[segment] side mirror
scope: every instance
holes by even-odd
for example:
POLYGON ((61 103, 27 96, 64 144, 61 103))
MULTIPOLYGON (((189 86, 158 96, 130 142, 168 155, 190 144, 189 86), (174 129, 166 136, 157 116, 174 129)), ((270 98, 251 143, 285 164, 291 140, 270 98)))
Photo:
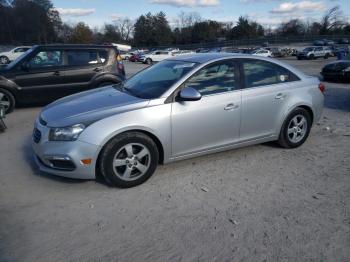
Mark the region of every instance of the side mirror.
POLYGON ((201 99, 202 95, 195 89, 191 87, 184 87, 180 92, 178 97, 180 101, 197 101, 201 99))

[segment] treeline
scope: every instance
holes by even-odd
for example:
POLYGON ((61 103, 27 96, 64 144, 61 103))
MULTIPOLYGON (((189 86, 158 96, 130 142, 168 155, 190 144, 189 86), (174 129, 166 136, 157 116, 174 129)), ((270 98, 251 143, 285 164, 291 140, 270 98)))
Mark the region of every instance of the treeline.
POLYGON ((73 25, 62 22, 59 14, 54 7, 51 0, 0 0, 0 44, 36 44, 59 43, 125 43, 137 46, 145 46, 176 45, 209 42, 221 40, 232 40, 246 38, 255 38, 267 36, 286 36, 319 35, 350 35, 350 25, 345 19, 339 6, 334 7, 327 11, 319 21, 310 22, 298 19, 292 19, 272 29, 264 26, 242 15, 234 24, 234 21, 226 23, 204 19, 197 13, 180 13, 177 19, 170 24, 164 12, 154 14, 148 13, 133 21, 127 18, 119 19, 111 23, 107 23, 101 28, 91 28, 86 24, 82 22, 73 25))

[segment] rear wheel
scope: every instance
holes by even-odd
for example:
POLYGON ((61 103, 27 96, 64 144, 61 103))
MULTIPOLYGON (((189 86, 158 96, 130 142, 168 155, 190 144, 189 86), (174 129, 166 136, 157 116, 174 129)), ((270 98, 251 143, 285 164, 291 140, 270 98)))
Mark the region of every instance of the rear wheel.
POLYGON ((14 110, 15 106, 15 99, 11 92, 7 91, 6 89, 0 88, 0 105, 4 106, 6 115, 7 114, 10 113, 14 110))
POLYGON ((329 54, 327 54, 329 53, 325 54, 324 59, 328 59, 329 58, 329 54))
POLYGON ((309 135, 311 128, 312 123, 311 118, 309 112, 302 108, 297 108, 291 112, 286 119, 283 124, 280 134, 278 142, 282 147, 289 148, 295 148, 301 146, 306 140, 309 135))
POLYGON ((122 134, 112 139, 103 150, 100 157, 100 171, 110 185, 123 188, 133 187, 143 183, 152 176, 156 169, 158 162, 159 156, 157 147, 153 140, 145 134, 137 132, 131 132, 122 134))
POLYGON ((8 57, 4 56, 1 56, 0 59, 0 64, 8 64, 10 62, 8 57))
POLYGON ((309 59, 313 60, 314 58, 315 60, 315 57, 312 53, 309 57, 309 59))

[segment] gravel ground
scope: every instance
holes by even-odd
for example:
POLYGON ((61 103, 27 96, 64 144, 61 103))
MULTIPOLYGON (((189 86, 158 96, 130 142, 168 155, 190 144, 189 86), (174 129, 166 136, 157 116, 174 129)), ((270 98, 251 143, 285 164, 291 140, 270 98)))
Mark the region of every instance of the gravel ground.
MULTIPOLYGON (((302 147, 292 150, 281 149, 272 143, 253 146, 161 166, 150 180, 139 187, 128 189, 109 188, 101 181, 77 181, 52 176, 38 172, 33 162, 30 141, 33 122, 41 108, 25 108, 17 110, 6 118, 8 129, 6 133, 0 135, 0 225, 0 261, 200 261, 350 261, 350 84, 327 84, 326 106, 322 120, 314 127, 308 140, 302 147)), ((297 61, 293 58, 285 60, 312 75, 317 75, 325 60, 297 61)), ((145 66, 127 63, 128 74, 134 73, 145 66)))

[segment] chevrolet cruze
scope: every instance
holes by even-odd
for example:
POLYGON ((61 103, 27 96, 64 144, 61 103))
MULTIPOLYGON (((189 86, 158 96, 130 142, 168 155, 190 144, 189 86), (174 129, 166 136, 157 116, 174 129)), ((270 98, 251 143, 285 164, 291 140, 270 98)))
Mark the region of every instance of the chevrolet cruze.
POLYGON ((319 120, 322 112, 324 99, 324 87, 317 78, 308 76, 288 65, 273 59, 246 55, 236 55, 220 53, 211 53, 175 57, 151 66, 119 84, 76 94, 56 101, 44 108, 36 120, 33 135, 33 145, 36 162, 42 171, 65 177, 84 179, 94 179, 96 174, 100 174, 112 185, 120 187, 131 187, 143 183, 155 172, 157 165, 239 147, 276 140, 284 148, 294 148, 303 144, 307 138, 313 123, 319 120))

